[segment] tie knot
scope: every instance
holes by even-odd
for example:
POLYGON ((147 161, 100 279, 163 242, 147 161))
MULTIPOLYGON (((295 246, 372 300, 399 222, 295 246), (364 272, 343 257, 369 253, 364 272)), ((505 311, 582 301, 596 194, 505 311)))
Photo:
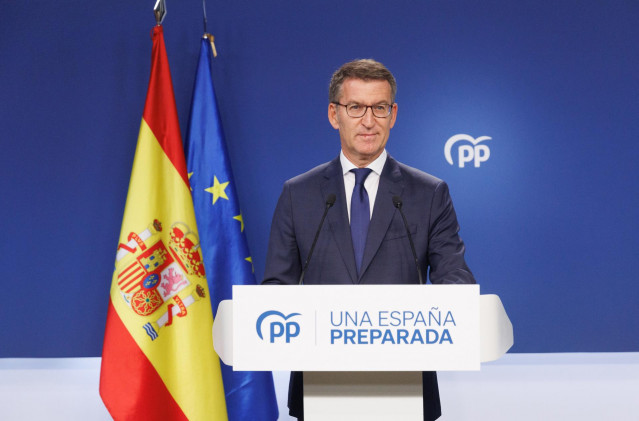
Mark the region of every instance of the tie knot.
POLYGON ((355 174, 355 183, 356 185, 361 184, 363 184, 366 179, 368 176, 372 171, 372 169, 368 168, 355 168, 353 169, 349 170, 355 174))

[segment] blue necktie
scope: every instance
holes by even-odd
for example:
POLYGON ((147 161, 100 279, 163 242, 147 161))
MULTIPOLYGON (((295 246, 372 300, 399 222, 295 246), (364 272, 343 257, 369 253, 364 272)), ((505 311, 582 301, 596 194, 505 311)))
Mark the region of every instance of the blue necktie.
POLYGON ((370 207, 368 194, 364 186, 364 182, 372 170, 368 168, 357 168, 351 170, 355 175, 356 180, 351 199, 351 232, 355 259, 358 275, 359 276, 368 232, 368 228, 370 223, 370 207))

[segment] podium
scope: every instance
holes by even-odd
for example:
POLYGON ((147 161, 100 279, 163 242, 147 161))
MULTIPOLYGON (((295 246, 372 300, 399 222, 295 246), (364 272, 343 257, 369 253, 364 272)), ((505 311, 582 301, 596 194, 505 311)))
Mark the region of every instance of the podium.
POLYGON ((385 420, 390 419, 423 420, 421 371, 479 370, 481 363, 500 358, 513 344, 512 326, 498 297, 494 295, 480 295, 478 285, 296 285, 292 286, 233 286, 233 299, 220 302, 213 330, 214 347, 223 362, 240 371, 304 371, 304 404, 306 421, 350 419, 385 420))

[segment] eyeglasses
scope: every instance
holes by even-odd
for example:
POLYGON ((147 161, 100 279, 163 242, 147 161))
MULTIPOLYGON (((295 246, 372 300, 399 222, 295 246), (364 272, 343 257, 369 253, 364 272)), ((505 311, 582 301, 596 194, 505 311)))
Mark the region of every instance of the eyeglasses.
POLYGON ((371 109, 374 116, 378 118, 384 118, 388 117, 391 113, 393 106, 393 104, 382 103, 368 106, 355 103, 349 104, 342 104, 338 102, 332 102, 333 104, 338 105, 345 107, 347 115, 352 118, 360 118, 364 116, 369 108, 371 109))

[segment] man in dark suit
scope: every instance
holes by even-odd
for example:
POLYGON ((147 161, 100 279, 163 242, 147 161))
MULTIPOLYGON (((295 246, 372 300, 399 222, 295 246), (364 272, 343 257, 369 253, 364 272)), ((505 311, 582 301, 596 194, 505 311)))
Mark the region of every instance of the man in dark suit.
MULTIPOLYGON (((286 182, 278 202, 273 219, 266 263, 264 284, 299 284, 303 264, 308 256, 319 223, 330 196, 336 197, 317 240, 311 261, 304 275, 304 284, 419 284, 419 277, 403 220, 397 207, 399 198, 412 236, 421 270, 427 272, 431 283, 476 283, 464 260, 464 245, 458 234, 459 227, 447 185, 440 179, 395 161, 385 150, 391 129, 395 124, 398 108, 395 102, 396 84, 394 77, 382 64, 373 60, 359 60, 344 64, 333 76, 329 89, 328 117, 332 126, 339 131, 341 146, 340 156, 286 182)), ((436 420, 441 414, 441 410, 436 373, 427 371, 423 374, 424 420, 436 420)), ((291 415, 303 420, 302 373, 292 373, 289 391, 289 407, 291 415)))

